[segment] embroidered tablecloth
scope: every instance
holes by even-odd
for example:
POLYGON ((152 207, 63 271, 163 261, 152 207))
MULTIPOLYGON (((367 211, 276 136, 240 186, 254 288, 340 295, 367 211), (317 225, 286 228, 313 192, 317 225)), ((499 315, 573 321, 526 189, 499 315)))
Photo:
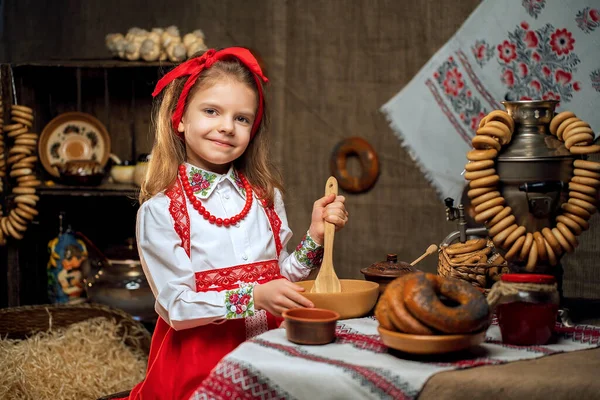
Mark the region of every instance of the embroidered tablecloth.
POLYGON ((309 346, 297 345, 287 341, 284 329, 271 330, 243 343, 220 362, 193 395, 191 399, 323 399, 412 399, 416 397, 429 378, 436 373, 449 370, 501 364, 514 361, 532 359, 559 353, 600 347, 600 327, 578 325, 568 328, 557 323, 558 338, 555 343, 544 346, 515 346, 503 344, 498 326, 495 321, 486 332, 486 342, 468 351, 455 354, 436 356, 414 356, 389 350, 381 341, 377 331, 378 323, 373 317, 338 321, 335 343, 322 346, 309 346))
POLYGON ((557 111, 569 110, 591 125, 595 132, 600 131, 600 115, 597 111, 600 101, 600 1, 593 0, 484 0, 449 41, 437 52, 408 84, 381 109, 388 119, 392 128, 442 199, 448 197, 459 199, 465 182, 461 175, 472 138, 481 118, 494 109, 505 109, 500 102, 504 100, 555 99, 560 101, 557 111))

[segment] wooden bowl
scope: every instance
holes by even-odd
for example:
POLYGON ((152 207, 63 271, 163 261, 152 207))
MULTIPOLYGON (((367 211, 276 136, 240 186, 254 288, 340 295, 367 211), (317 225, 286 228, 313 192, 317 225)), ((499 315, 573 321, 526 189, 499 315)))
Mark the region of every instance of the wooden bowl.
POLYGON ((334 311, 340 314, 340 319, 358 318, 367 315, 373 308, 377 301, 379 293, 379 284, 375 282, 360 280, 342 279, 340 280, 342 292, 336 293, 309 293, 314 284, 314 280, 295 282, 306 290, 300 293, 313 302, 315 307, 334 311))
POLYGON ((453 352, 467 349, 483 342, 486 336, 486 330, 474 333, 462 334, 440 335, 423 335, 407 334, 388 330, 379 326, 378 329, 382 341, 387 347, 413 354, 440 354, 453 352))
POLYGON ((326 344, 332 342, 335 338, 336 321, 341 317, 338 313, 330 310, 315 308, 296 308, 287 310, 282 313, 286 323, 286 334, 289 341, 299 344, 312 345, 326 344))

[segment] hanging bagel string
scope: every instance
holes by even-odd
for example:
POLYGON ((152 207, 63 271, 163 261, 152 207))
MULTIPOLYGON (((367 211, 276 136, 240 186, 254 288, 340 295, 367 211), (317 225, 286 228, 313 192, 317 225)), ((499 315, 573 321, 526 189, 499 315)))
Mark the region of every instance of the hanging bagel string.
POLYGON ((11 185, 11 190, 4 199, 12 199, 13 206, 4 212, 0 207, 0 246, 5 245, 8 236, 18 240, 22 239, 28 225, 39 213, 35 208, 39 198, 36 194, 36 189, 41 183, 35 175, 37 156, 37 146, 38 134, 31 132, 34 120, 32 108, 17 104, 17 99, 12 70, 9 66, 10 77, 12 84, 12 94, 13 102, 10 106, 10 123, 4 126, 4 105, 0 94, 0 151, 0 193, 5 193, 3 181, 8 177, 16 179, 16 185, 11 185), (5 144, 5 140, 11 140, 13 145, 5 144))
MULTIPOLYGON (((476 222, 485 224, 495 246, 508 250, 504 257, 508 261, 524 261, 526 271, 531 272, 535 270, 538 260, 547 261, 551 266, 555 266, 563 252, 571 253, 578 245, 577 236, 589 228, 589 220, 592 214, 596 212, 596 199, 597 191, 600 186, 600 163, 581 159, 575 159, 573 175, 568 184, 569 192, 568 201, 561 205, 561 213, 556 218, 556 225, 551 228, 545 227, 541 231, 527 232, 526 226, 518 225, 510 207, 500 193, 498 186, 500 178, 495 169, 495 160, 502 147, 510 143, 514 129, 514 120, 506 111, 494 110, 484 117, 481 121, 472 142, 474 149, 467 153, 468 162, 465 167, 465 178, 469 183, 470 189, 467 194, 474 209, 476 222)), ((600 152, 600 145, 594 145, 594 134, 589 124, 579 119, 571 112, 563 112, 554 116, 550 123, 550 133, 558 138, 573 155, 588 155, 600 152)))

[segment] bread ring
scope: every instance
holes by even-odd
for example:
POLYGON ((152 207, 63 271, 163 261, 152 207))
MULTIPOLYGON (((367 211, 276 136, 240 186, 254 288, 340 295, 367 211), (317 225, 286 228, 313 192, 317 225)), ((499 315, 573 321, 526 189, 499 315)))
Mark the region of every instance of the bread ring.
POLYGON ((3 126, 3 130, 6 132, 11 132, 24 128, 23 124, 17 123, 16 124, 12 124, 6 125, 3 126))
POLYGON ((492 248, 486 245, 484 248, 473 253, 467 253, 459 255, 455 255, 450 257, 450 262, 453 264, 461 264, 463 263, 475 255, 487 256, 492 250, 492 248))
POLYGON ((539 259, 543 260, 543 261, 547 260, 547 255, 546 251, 545 240, 542 234, 538 231, 537 231, 533 233, 534 242, 536 242, 539 259))
POLYGON ((15 140, 14 144, 17 145, 35 146, 37 145, 37 141, 34 139, 19 139, 19 138, 15 140))
POLYGON ((12 237, 18 240, 19 240, 23 239, 23 235, 16 230, 11 223, 11 221, 6 217, 5 217, 2 219, 6 218, 6 226, 8 231, 12 237))
POLYGON ((563 133, 563 140, 565 140, 569 137, 570 133, 571 130, 576 128, 583 127, 590 128, 589 124, 581 120, 579 120, 569 124, 565 129, 563 133))
POLYGON ((520 252, 519 257, 520 260, 525 260, 528 255, 532 245, 533 241, 533 236, 532 234, 528 232, 525 236, 525 241, 520 252))
POLYGON ((574 176, 571 178, 571 182, 573 182, 588 186, 593 188, 596 189, 600 186, 600 180, 592 178, 580 176, 574 176))
POLYGON ((576 133, 569 137, 570 138, 565 141, 565 147, 570 150, 572 146, 585 146, 589 145, 593 142, 594 138, 591 134, 587 133, 576 133))
POLYGON ((474 180, 495 174, 496 172, 494 168, 488 168, 490 169, 476 171, 472 171, 466 172, 463 177, 467 180, 474 180))
MULTIPOLYGON (((374 313, 376 318, 381 326, 386 329, 394 331, 395 329, 389 317, 389 310, 386 297, 385 296, 385 290, 383 295, 382 295, 376 305, 374 313)), ((394 283, 393 280, 386 288, 386 290, 390 288, 394 283)))
POLYGON ((494 166, 494 160, 483 160, 481 161, 474 161, 468 162, 465 166, 465 170, 470 172, 475 171, 482 170, 490 168, 494 166))
POLYGON ((569 181, 569 189, 575 191, 583 193, 591 196, 595 196, 596 194, 596 189, 593 187, 575 182, 571 181, 570 183, 569 181))
POLYGON ((579 168, 575 168, 572 173, 576 176, 589 177, 589 178, 600 179, 600 172, 591 171, 586 169, 579 168))
POLYGON ((484 187, 482 188, 471 189, 467 192, 467 196, 470 198, 474 198, 495 190, 497 188, 491 187, 484 187))
POLYGON ((569 149, 571 153, 572 154, 581 155, 585 155, 599 153, 600 151, 600 145, 591 145, 587 146, 574 146, 569 149))
POLYGON ((485 127, 491 127, 496 128, 502 130, 505 135, 508 135, 509 139, 509 143, 512 136, 512 132, 508 124, 505 123, 497 120, 492 120, 487 122, 486 123, 485 127))
POLYGON ((13 194, 35 194, 35 189, 26 187, 25 187, 18 186, 12 189, 13 194))
POLYGON ((517 238, 517 239, 514 243, 510 248, 510 249, 505 255, 505 259, 509 261, 511 261, 517 258, 526 240, 526 236, 522 235, 517 238))
POLYGON ((524 237, 524 236, 527 232, 526 228, 524 226, 520 226, 510 234, 502 244, 503 248, 507 249, 520 237, 524 237))
POLYGON ((495 174, 496 175, 487 176, 470 181, 470 184, 469 184, 472 189, 483 187, 493 186, 497 185, 500 180, 499 175, 495 174))
POLYGON ((18 214, 18 215, 24 219, 32 221, 35 217, 22 209, 18 207, 12 209, 18 214))
POLYGON ((589 229, 589 223, 584 219, 578 216, 571 213, 566 212, 562 214, 569 219, 571 219, 577 223, 584 231, 588 229, 589 229))
POLYGON ((29 181, 21 182, 20 181, 19 186, 24 187, 30 187, 34 188, 41 185, 41 181, 37 180, 27 180, 29 181))
POLYGON ((24 203, 17 203, 17 208, 20 208, 30 214, 34 216, 37 216, 39 213, 36 209, 24 203))
POLYGON ((9 155, 12 154, 18 153, 23 154, 30 155, 32 152, 31 148, 24 146, 20 145, 22 146, 14 146, 9 149, 9 155))
POLYGON ((446 253, 449 255, 455 255, 469 253, 479 250, 483 249, 487 244, 487 240, 482 238, 483 239, 474 239, 468 240, 463 243, 460 242, 449 245, 446 249, 446 253))
POLYGON ((500 192, 498 191, 493 191, 484 194, 473 199, 470 201, 471 206, 476 207, 481 204, 489 200, 493 199, 497 197, 500 197, 500 192))
POLYGON ((560 215, 556 217, 557 221, 562 223, 568 227, 575 235, 579 235, 581 234, 583 230, 581 226, 575 221, 563 215, 560 215))
POLYGON ((508 206, 506 206, 503 210, 499 212, 496 216, 489 221, 486 224, 488 228, 492 228, 496 224, 511 214, 512 210, 512 208, 508 206))
POLYGON ((38 139, 38 135, 35 133, 25 133, 18 136, 18 139, 32 139, 36 140, 38 139))
POLYGON ((32 121, 34 120, 34 115, 28 112, 24 112, 16 109, 12 109, 14 110, 11 110, 11 115, 32 121))
POLYGON ((585 160, 575 160, 573 164, 575 168, 579 168, 584 169, 591 171, 600 172, 600 162, 591 161, 585 160))
POLYGON ((30 128, 33 126, 33 122, 27 119, 19 117, 13 116, 12 117, 13 122, 17 122, 30 128))
POLYGON ((560 124, 564 121, 575 116, 574 112, 566 111, 558 114, 553 117, 550 123, 549 129, 550 131, 553 135, 557 136, 557 131, 560 124))
POLYGON ((529 272, 533 272, 534 271, 536 266, 537 266, 538 255, 537 244, 535 240, 534 240, 530 249, 526 265, 525 269, 529 272))
POLYGON ((503 205, 505 203, 505 199, 502 197, 497 197, 492 199, 491 199, 475 207, 475 212, 478 214, 488 209, 499 205, 503 205))
POLYGON ((562 138, 563 141, 566 142, 574 136, 580 134, 589 134, 592 138, 593 141, 594 133, 590 126, 587 127, 583 126, 574 127, 573 125, 577 124, 577 122, 573 124, 571 124, 567 127, 563 133, 562 138))
POLYGON ((558 222, 556 226, 556 227, 567 241, 569 241, 570 245, 575 249, 578 245, 578 241, 576 237, 566 225, 561 222, 558 222))
POLYGON ((548 244, 549 244, 553 251, 556 256, 560 256, 562 253, 562 248, 560 244, 552 232, 551 228, 545 227, 544 227, 541 232, 545 239, 548 244))
POLYGON ((388 304, 389 314, 389 318, 396 329, 405 333, 423 335, 432 335, 433 331, 414 317, 406 307, 404 299, 405 285, 406 280, 414 274, 409 274, 402 277, 397 278, 398 282, 394 290, 390 291, 386 290, 385 296, 388 304))
POLYGON ((11 164, 15 163, 24 158, 26 158, 26 155, 21 153, 18 153, 7 158, 6 163, 10 165, 11 164))
POLYGON ((481 213, 479 213, 474 217, 475 221, 479 223, 483 223, 488 220, 491 219, 501 211, 502 211, 504 207, 502 206, 496 206, 486 210, 481 213))
POLYGON ((26 231, 28 229, 27 228, 26 224, 23 224, 19 222, 12 217, 11 216, 12 214, 8 216, 8 223, 10 223, 17 231, 22 232, 26 231))
POLYGON ((339 187, 351 193, 360 193, 369 190, 375 183, 379 175, 379 160, 374 148, 365 140, 359 137, 351 137, 341 141, 337 144, 332 152, 330 159, 330 167, 332 174, 338 181, 339 187), (359 177, 352 176, 347 168, 347 159, 353 155, 358 157, 362 171, 359 177))
POLYGON ((576 117, 571 117, 562 122, 559 126, 557 130, 557 136, 559 140, 564 141, 563 134, 565 130, 570 124, 575 122, 580 121, 580 119, 576 117))
POLYGON ((503 123, 508 126, 511 132, 513 132, 515 127, 513 118, 505 111, 499 110, 492 110, 485 118, 485 124, 484 126, 493 121, 499 121, 503 123))
POLYGON ((477 254, 473 256, 472 256, 465 261, 464 264, 474 266, 472 265, 485 264, 487 261, 487 256, 482 254, 477 254))
POLYGON ((18 105, 14 104, 10 106, 12 110, 16 110, 32 114, 33 113, 33 109, 30 108, 22 105, 18 105))
POLYGON ((550 244, 546 241, 545 243, 547 256, 548 258, 549 264, 552 266, 556 266, 558 262, 558 260, 557 256, 554 251, 554 250, 550 244))
POLYGON ((477 129, 476 134, 477 136, 484 135, 497 139, 502 146, 508 144, 511 138, 511 135, 506 133, 506 131, 497 127, 492 126, 488 123, 481 128, 477 129))
POLYGON ((559 229, 555 227, 551 231, 555 238, 558 242, 563 250, 568 253, 572 253, 574 250, 574 248, 570 243, 564 236, 560 231, 559 229))
POLYGON ((33 171, 31 169, 27 168, 22 168, 20 169, 14 169, 10 172, 10 176, 13 177, 18 177, 27 175, 31 175, 33 171))
POLYGON ((406 307, 412 315, 424 324, 444 333, 466 333, 478 331, 488 326, 490 310, 483 294, 468 283, 462 280, 442 277, 427 273, 428 274, 411 274, 410 279, 406 279, 404 298, 406 307), (460 305, 453 307, 445 306, 440 299, 439 294, 460 305))
POLYGON ((588 211, 583 208, 571 203, 563 203, 561 206, 562 209, 569 213, 571 213, 577 216, 586 220, 590 219, 591 215, 588 211))
POLYGON ((19 184, 19 185, 24 182, 35 180, 37 179, 36 176, 32 175, 23 175, 25 176, 21 176, 17 177, 17 181, 19 184))
POLYGON ((586 210, 589 214, 594 214, 597 210, 597 208, 592 204, 587 201, 576 198, 571 198, 568 200, 568 204, 569 203, 582 208, 586 210))
POLYGON ((11 217, 15 220, 19 222, 24 225, 28 223, 28 221, 20 216, 16 213, 15 209, 12 209, 9 214, 9 217, 11 217))
POLYGON ((501 149, 501 145, 498 140, 494 139, 494 137, 484 134, 476 135, 472 140, 472 146, 476 149, 484 150, 485 149, 494 149, 498 151, 501 149))
POLYGON ((493 160, 497 157, 498 153, 498 151, 493 149, 481 150, 474 149, 476 150, 472 150, 467 153, 467 159, 471 161, 492 160, 493 160))
MULTIPOLYGON (((23 134, 26 134, 29 130, 29 128, 25 126, 19 129, 13 130, 8 132, 7 135, 8 137, 13 138, 23 134)), ((18 124, 21 125, 23 124, 18 124)))
POLYGON ((504 218, 504 219, 497 223, 492 227, 488 230, 488 234, 490 237, 494 237, 508 227, 515 223, 516 219, 513 215, 509 215, 504 218))
POLYGON ((8 237, 12 235, 9 232, 7 227, 8 217, 0 217, 0 228, 2 231, 5 237, 8 237))
POLYGON ((33 199, 29 197, 27 196, 29 195, 19 195, 14 198, 14 202, 17 203, 23 203, 28 204, 32 206, 35 206, 37 202, 33 199))
POLYGON ((519 225, 513 224, 512 224, 496 235, 492 238, 493 242, 496 247, 503 247, 503 243, 510 234, 517 230, 518 226, 519 225))

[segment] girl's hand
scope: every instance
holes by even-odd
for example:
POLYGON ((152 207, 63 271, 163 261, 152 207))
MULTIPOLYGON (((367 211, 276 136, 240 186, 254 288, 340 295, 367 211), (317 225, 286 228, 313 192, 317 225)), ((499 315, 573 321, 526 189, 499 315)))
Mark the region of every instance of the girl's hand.
POLYGON ((317 244, 322 245, 324 242, 324 232, 325 228, 324 221, 330 222, 335 225, 336 231, 344 227, 348 220, 348 213, 344 207, 345 197, 338 195, 330 194, 321 198, 314 202, 309 233, 312 238, 317 244))
POLYGON ((259 310, 263 309, 280 318, 282 312, 288 309, 306 307, 310 308, 315 307, 313 303, 299 293, 304 291, 304 288, 285 279, 277 279, 263 284, 254 286, 254 298, 255 308, 259 310))

